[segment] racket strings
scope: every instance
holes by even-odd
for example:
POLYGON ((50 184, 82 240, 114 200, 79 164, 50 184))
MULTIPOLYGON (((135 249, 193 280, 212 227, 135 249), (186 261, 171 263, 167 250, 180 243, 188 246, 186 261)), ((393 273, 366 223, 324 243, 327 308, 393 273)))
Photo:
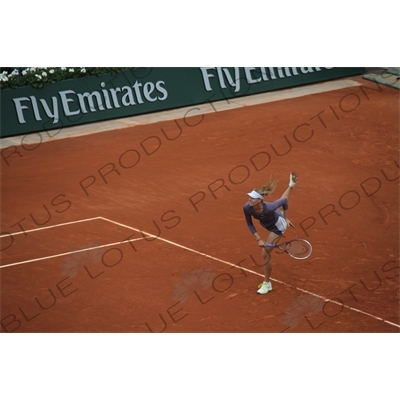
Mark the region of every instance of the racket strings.
POLYGON ((296 240, 289 242, 286 246, 286 251, 293 256, 298 257, 306 257, 311 253, 311 249, 310 245, 306 242, 298 240, 296 240))

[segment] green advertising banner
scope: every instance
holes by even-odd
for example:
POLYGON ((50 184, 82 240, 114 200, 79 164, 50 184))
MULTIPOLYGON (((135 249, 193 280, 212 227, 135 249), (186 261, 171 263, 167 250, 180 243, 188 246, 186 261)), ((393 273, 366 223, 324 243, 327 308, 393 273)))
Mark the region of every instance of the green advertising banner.
POLYGON ((341 68, 315 67, 242 67, 177 68, 161 67, 163 68, 140 68, 115 75, 94 76, 58 82, 39 89, 31 87, 1 90, 0 116, 1 138, 6 137, 53 130, 76 125, 149 113, 176 108, 207 103, 323 81, 361 74, 365 71, 365 67, 341 68))

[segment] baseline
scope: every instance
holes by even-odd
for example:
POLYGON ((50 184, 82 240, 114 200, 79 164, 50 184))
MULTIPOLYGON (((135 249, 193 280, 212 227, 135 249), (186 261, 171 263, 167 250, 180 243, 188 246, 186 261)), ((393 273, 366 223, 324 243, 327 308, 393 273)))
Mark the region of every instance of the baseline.
POLYGON ((4 268, 13 266, 18 265, 34 262, 48 259, 60 257, 77 253, 82 252, 88 251, 120 244, 128 243, 139 240, 143 240, 145 238, 136 238, 138 239, 129 240, 125 240, 121 242, 110 243, 108 244, 91 247, 68 252, 64 253, 60 253, 55 255, 47 256, 29 260, 3 265, 0 266, 0 268, 4 268))
POLYGON ((56 227, 68 225, 78 223, 101 219, 101 217, 94 217, 92 218, 84 219, 80 220, 63 223, 58 224, 45 227, 38 228, 27 230, 20 231, 12 233, 8 233, 8 231, 6 235, 0 235, 0 238, 8 236, 13 236, 41 230, 50 229, 56 227))
MULTIPOLYGON (((146 232, 132 227, 125 224, 120 223, 104 217, 99 217, 102 219, 109 222, 134 231, 139 232, 143 235, 144 234, 183 249, 191 252, 219 262, 242 270, 259 276, 264 277, 264 275, 254 271, 229 262, 209 255, 205 253, 198 251, 171 241, 146 232)), ((350 310, 370 317, 390 325, 400 328, 400 325, 380 317, 355 308, 317 294, 279 280, 271 278, 271 280, 304 293, 308 294, 323 300, 326 302, 330 302, 343 307, 350 310)))

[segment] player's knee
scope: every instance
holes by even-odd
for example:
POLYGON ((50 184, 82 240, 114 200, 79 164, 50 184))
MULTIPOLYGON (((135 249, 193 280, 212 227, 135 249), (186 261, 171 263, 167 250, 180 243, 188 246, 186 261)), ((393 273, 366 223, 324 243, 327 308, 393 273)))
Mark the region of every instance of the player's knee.
POLYGON ((264 264, 268 263, 271 259, 271 255, 270 250, 266 250, 266 251, 262 253, 262 258, 263 264, 264 264))
POLYGON ((269 248, 265 247, 262 250, 262 256, 265 257, 269 257, 270 253, 272 249, 273 248, 269 248))

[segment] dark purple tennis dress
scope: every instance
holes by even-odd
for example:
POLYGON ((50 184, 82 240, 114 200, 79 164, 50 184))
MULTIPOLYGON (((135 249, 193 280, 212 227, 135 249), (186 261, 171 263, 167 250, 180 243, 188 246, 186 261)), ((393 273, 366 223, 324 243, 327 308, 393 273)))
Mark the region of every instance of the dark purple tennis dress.
POLYGON ((255 211, 248 201, 243 207, 244 212, 247 225, 251 233, 253 234, 257 231, 253 223, 252 218, 260 221, 261 226, 269 231, 274 233, 278 235, 282 235, 285 232, 287 225, 282 213, 279 209, 279 207, 283 207, 284 211, 288 209, 288 203, 286 198, 282 198, 273 202, 263 202, 263 211, 259 213, 255 211))

